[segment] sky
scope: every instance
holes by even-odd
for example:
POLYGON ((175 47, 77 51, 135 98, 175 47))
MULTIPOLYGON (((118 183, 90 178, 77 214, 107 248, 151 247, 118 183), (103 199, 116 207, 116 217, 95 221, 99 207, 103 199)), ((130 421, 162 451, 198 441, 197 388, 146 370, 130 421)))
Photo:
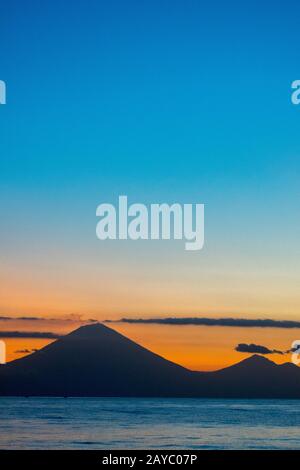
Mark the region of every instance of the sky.
MULTIPOLYGON (((259 1, 236 2, 166 1, 100 1, 50 2, 12 0, 1 5, 1 28, 0 77, 7 85, 7 104, 0 108, 0 315, 13 317, 36 316, 48 319, 77 315, 84 319, 104 319, 196 316, 250 318, 300 319, 299 178, 300 174, 299 107, 291 104, 291 82, 299 78, 299 4, 296 0, 262 5, 259 1), (132 203, 205 203, 205 246, 200 252, 186 252, 181 241, 99 241, 96 237, 96 207, 103 202, 116 203, 120 194, 126 194, 132 203)), ((113 326, 153 350, 193 368, 216 368, 245 357, 234 350, 236 344, 244 341, 288 349, 297 332, 263 329, 186 326, 129 325, 118 323, 113 326)), ((8 339, 10 359, 20 356, 14 351, 38 347, 50 340, 8 339)), ((51 320, 46 331, 65 331, 78 324, 61 321, 54 325, 51 320)), ((25 330, 21 320, 0 326, 0 330, 25 330)), ((44 330, 46 325, 28 321, 25 328, 44 330)))

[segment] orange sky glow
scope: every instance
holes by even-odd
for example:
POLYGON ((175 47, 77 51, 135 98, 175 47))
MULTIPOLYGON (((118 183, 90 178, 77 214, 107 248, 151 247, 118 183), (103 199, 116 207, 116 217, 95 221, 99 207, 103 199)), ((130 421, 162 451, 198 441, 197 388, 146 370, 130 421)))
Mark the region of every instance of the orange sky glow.
MULTIPOLYGON (((238 343, 253 343, 266 346, 271 349, 287 350, 291 347, 291 343, 297 338, 297 330, 270 328, 252 328, 209 326, 184 326, 152 325, 117 323, 110 323, 109 326, 152 351, 172 361, 194 370, 215 370, 228 366, 241 360, 250 354, 234 351, 238 343)), ((6 322, 2 321, 0 327, 2 331, 39 331, 56 332, 64 335, 85 323, 76 319, 62 319, 64 320, 22 321, 18 320, 6 322)), ((31 352, 35 349, 39 349, 53 341, 48 339, 24 338, 6 338, 7 361, 17 359, 31 352)), ((273 354, 266 356, 275 362, 280 363, 290 361, 290 354, 273 354)))

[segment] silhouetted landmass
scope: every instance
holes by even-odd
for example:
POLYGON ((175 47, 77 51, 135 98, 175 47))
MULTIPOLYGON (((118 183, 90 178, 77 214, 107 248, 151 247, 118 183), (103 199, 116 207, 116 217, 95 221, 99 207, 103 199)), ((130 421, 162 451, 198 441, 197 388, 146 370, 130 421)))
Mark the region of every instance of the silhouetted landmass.
POLYGON ((197 372, 186 369, 153 353, 113 330, 99 323, 82 327, 30 355, 0 366, 0 396, 62 396, 173 397, 256 398, 300 398, 300 368, 290 363, 277 365, 262 356, 254 355, 237 364, 215 372, 197 372))

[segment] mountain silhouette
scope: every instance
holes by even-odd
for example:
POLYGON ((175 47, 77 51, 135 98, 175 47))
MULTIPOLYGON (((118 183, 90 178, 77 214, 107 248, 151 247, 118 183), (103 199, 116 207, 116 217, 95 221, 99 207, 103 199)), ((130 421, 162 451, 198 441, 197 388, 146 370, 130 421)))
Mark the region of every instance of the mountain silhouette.
POLYGON ((101 323, 83 326, 32 354, 0 366, 0 395, 13 396, 107 396, 146 397, 203 397, 288 398, 300 398, 300 369, 291 363, 278 365, 260 355, 254 355, 232 366, 213 372, 195 372, 167 360, 141 346, 101 323))

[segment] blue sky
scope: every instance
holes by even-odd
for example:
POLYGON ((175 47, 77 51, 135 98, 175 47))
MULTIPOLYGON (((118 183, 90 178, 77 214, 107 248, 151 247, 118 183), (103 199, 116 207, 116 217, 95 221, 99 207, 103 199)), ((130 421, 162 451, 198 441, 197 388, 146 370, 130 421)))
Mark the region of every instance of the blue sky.
POLYGON ((299 4, 295 1, 265 3, 257 2, 226 2, 174 1, 82 2, 24 2, 11 0, 2 6, 1 47, 0 78, 7 83, 7 105, 0 108, 1 136, 0 189, 1 230, 0 237, 4 287, 8 292, 22 284, 18 302, 7 296, 0 307, 5 311, 44 309, 51 297, 51 312, 66 310, 70 298, 70 309, 89 310, 100 315, 104 308, 98 304, 103 295, 119 297, 111 307, 108 298, 103 304, 113 316, 125 310, 150 314, 150 309, 143 311, 143 299, 157 299, 153 309, 158 314, 161 308, 177 313, 211 311, 296 315, 299 310, 299 198, 300 148, 299 133, 300 107, 291 105, 291 82, 299 77, 299 4), (206 204, 206 242, 204 250, 197 254, 185 253, 178 242, 102 243, 95 238, 95 209, 100 202, 115 202, 119 194, 127 194, 131 202, 197 202, 206 204))

